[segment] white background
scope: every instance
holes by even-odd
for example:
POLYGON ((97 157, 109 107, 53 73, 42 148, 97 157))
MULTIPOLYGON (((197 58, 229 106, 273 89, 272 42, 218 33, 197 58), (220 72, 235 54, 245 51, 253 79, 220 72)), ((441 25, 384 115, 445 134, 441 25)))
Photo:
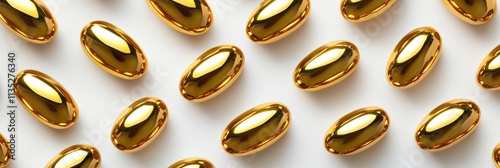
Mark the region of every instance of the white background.
MULTIPOLYGON (((255 44, 246 37, 244 29, 249 16, 260 0, 208 0, 214 13, 215 21, 211 30, 200 36, 184 35, 170 28, 154 15, 144 0, 44 0, 58 21, 59 31, 54 40, 47 44, 39 45, 26 42, 13 35, 5 27, 0 28, 0 65, 7 65, 7 52, 13 51, 17 52, 19 69, 37 69, 57 79, 72 94, 80 109, 80 117, 76 125, 66 130, 54 130, 40 123, 19 106, 17 157, 8 167, 42 167, 54 156, 66 147, 79 143, 88 143, 98 147, 102 156, 102 168, 130 168, 158 168, 165 167, 180 159, 197 156, 209 159, 218 167, 226 168, 275 167, 449 167, 493 167, 491 152, 500 139, 499 123, 500 93, 483 91, 476 85, 475 78, 476 70, 483 59, 500 41, 500 16, 495 17, 491 22, 481 26, 470 25, 460 20, 450 13, 440 1, 401 0, 380 17, 363 23, 351 23, 343 19, 339 10, 340 1, 312 0, 310 16, 306 23, 294 33, 278 42, 266 45, 255 44), (79 34, 84 25, 94 20, 105 20, 123 29, 141 46, 148 58, 150 65, 147 75, 137 80, 131 81, 123 80, 106 73, 89 60, 80 45, 79 34), (241 113, 259 104, 276 100, 288 106, 292 114, 292 123, 288 133, 273 145, 257 154, 246 157, 235 157, 224 152, 220 143, 221 133, 228 123, 241 113), (228 43, 235 44, 243 50, 246 58, 246 65, 240 78, 224 93, 206 102, 193 104, 182 97, 178 89, 179 80, 186 67, 202 53, 212 47, 228 43), (387 81, 385 75, 386 63, 394 47, 407 32, 420 26, 432 26, 440 32, 443 40, 442 55, 435 67, 426 78, 413 88, 402 90, 392 87, 387 81), (467 98, 473 100, 480 106, 482 114, 478 127, 470 136, 451 148, 437 153, 429 153, 419 149, 413 138, 417 125, 424 116, 439 104, 455 98, 467 98), (351 76, 339 84, 317 92, 305 92, 296 88, 292 80, 292 74, 295 67, 309 52, 326 43, 335 40, 349 40, 358 46, 361 58, 357 69, 351 76), (335 156, 326 151, 323 142, 325 132, 338 118, 356 109, 373 105, 383 107, 390 114, 391 124, 387 134, 380 142, 364 152, 348 157, 335 156), (115 149, 110 140, 110 127, 116 118, 128 104, 145 96, 155 96, 165 100, 169 110, 169 118, 165 129, 153 143, 136 153, 125 153, 115 149)), ((7 134, 7 116, 2 112, 0 126, 1 134, 7 134)), ((7 69, 2 66, 0 80, 7 81, 7 69)), ((2 81, 1 90, 2 97, 6 97, 6 83, 2 81)), ((0 105, 5 111, 6 99, 1 97, 0 105)))

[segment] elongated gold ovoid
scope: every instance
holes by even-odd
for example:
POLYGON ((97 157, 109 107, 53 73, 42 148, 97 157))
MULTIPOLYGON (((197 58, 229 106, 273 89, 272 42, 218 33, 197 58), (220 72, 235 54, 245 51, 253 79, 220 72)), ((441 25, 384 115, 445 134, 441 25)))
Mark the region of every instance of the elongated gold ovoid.
POLYGON ((476 79, 478 85, 482 88, 488 90, 499 90, 500 88, 500 45, 499 45, 490 52, 484 59, 480 65, 477 72, 476 79))
POLYGON ((391 7, 396 1, 397 0, 342 0, 341 5, 340 11, 341 11, 343 17, 347 20, 353 22, 361 22, 372 19, 373 18, 381 14, 391 7))
POLYGON ((494 16, 496 12, 496 0, 442 0, 442 2, 447 9, 457 17, 463 21, 470 24, 475 25, 480 25, 489 22, 494 16))
POLYGON ((493 150, 492 155, 492 159, 494 164, 496 168, 500 168, 500 143, 498 143, 493 150))
POLYGON ((11 154, 12 156, 10 145, 5 137, 1 134, 0 135, 0 167, 4 167, 9 163, 11 159, 11 154))
POLYGON ((215 166, 209 161, 203 158, 199 158, 197 157, 195 158, 190 158, 184 159, 174 163, 167 168, 215 168, 215 166))
POLYGON ((99 168, 101 161, 101 157, 98 149, 90 145, 82 144, 78 144, 69 147, 63 150, 50 161, 44 168, 99 168))

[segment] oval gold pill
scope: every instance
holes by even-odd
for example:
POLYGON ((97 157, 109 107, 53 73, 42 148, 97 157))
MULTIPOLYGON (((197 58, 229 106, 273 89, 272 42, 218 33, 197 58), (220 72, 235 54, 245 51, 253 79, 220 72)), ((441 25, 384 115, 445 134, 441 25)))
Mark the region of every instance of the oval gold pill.
POLYGON ((186 34, 193 35, 198 35, 204 33, 210 29, 213 23, 213 17, 211 9, 205 0, 146 0, 149 6, 154 13, 164 22, 168 25, 176 30, 186 34))
POLYGON ((254 11, 249 20, 247 24, 246 31, 248 37, 254 42, 263 44, 277 41, 282 38, 290 34, 294 31, 298 29, 307 19, 310 11, 310 0, 264 0, 254 11))
POLYGON ((462 20, 470 24, 476 25, 480 25, 486 23, 491 20, 496 12, 496 0, 442 0, 443 3, 449 11, 462 20))
POLYGON ((420 148, 429 151, 439 151, 448 148, 462 140, 466 137, 475 129, 480 117, 480 108, 473 102, 466 99, 456 99, 443 103, 434 109, 421 121, 415 134, 416 141, 420 148))
POLYGON ((396 1, 397 0, 342 0, 341 5, 341 12, 343 17, 347 20, 353 22, 362 22, 373 18, 379 15, 384 12, 393 5, 396 1))
POLYGON ((316 49, 303 59, 297 66, 294 72, 294 83, 299 88, 308 91, 316 91, 333 85, 348 77, 356 68, 359 61, 359 51, 355 45, 346 41, 335 41, 326 44, 316 49))
POLYGON ((51 160, 46 166, 46 168, 99 168, 101 161, 101 157, 98 149, 90 145, 78 144, 79 145, 74 145, 67 148, 62 151, 51 160))
POLYGON ((80 40, 81 40, 81 44, 85 52, 94 63, 104 70, 111 74, 124 79, 136 79, 144 75, 148 65, 147 60, 142 50, 133 39, 129 37, 126 33, 117 27, 109 23, 102 21, 95 21, 86 25, 82 30, 80 40))
POLYGON ((341 155, 349 155, 358 153, 370 147, 375 144, 384 137, 390 124, 389 117, 383 109, 378 107, 366 107, 354 111, 342 117, 333 124, 328 130, 325 136, 324 143, 327 150, 331 153, 341 155))
POLYGON ((253 154, 258 152, 266 148, 274 143, 284 135, 288 130, 290 123, 290 114, 288 109, 284 105, 277 103, 266 103, 257 106, 245 112, 237 117, 232 121, 229 124, 223 132, 222 139, 221 137, 223 149, 231 155, 242 156, 253 154))
POLYGON ((111 138, 113 144, 120 150, 126 152, 134 152, 143 148, 156 139, 164 128, 168 118, 168 111, 165 103, 160 99, 152 97, 145 97, 134 102, 118 117, 112 129, 111 138))
POLYGON ((441 46, 442 44, 440 35, 436 30, 430 27, 422 27, 413 30, 401 39, 393 51, 388 62, 387 67, 386 75, 392 86, 399 88, 408 88, 415 85, 424 78, 432 70, 440 55, 441 46))
POLYGON ((231 45, 222 45, 210 49, 197 58, 187 69, 182 76, 180 83, 180 91, 184 98, 190 101, 197 102, 201 102, 213 98, 228 88, 240 75, 244 66, 244 56, 242 51, 238 47, 231 45))
POLYGON ((1 134, 0 135, 0 167, 4 167, 10 162, 11 150, 10 146, 6 138, 1 134))
POLYGON ((215 168, 215 166, 209 161, 205 159, 201 158, 187 158, 174 163, 167 168, 215 168))
POLYGON ((493 150, 492 154, 492 158, 495 166, 496 168, 500 168, 500 143, 498 143, 493 150))
POLYGON ((479 86, 487 90, 499 90, 500 88, 500 45, 499 45, 490 52, 484 59, 480 65, 477 72, 476 79, 477 82, 479 86))
POLYGON ((55 20, 49 10, 41 0, 4 0, 0 2, 0 19, 3 24, 11 31, 18 36, 30 42, 37 43, 46 43, 52 40, 56 34, 57 30, 57 25, 55 20))
POLYGON ((75 124, 78 118, 78 108, 73 98, 63 86, 49 76, 41 72, 33 70, 24 70, 17 75, 14 82, 14 90, 18 100, 29 113, 41 122, 50 127, 57 129, 65 129, 75 124))

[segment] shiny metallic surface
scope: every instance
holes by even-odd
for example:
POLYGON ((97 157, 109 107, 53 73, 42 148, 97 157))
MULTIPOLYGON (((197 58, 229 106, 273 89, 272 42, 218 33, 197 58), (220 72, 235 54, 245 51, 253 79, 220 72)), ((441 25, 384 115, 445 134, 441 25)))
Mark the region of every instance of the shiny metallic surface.
POLYGON ((496 168, 500 168, 500 143, 498 143, 493 150, 492 155, 492 159, 494 164, 496 168))
POLYGON ((123 31, 117 27, 107 22, 101 21, 95 21, 86 25, 81 32, 80 39, 83 49, 90 59, 103 70, 115 76, 125 79, 136 79, 144 75, 147 69, 148 63, 143 51, 138 44, 123 31))
POLYGON ((342 0, 341 5, 340 11, 341 11, 343 17, 347 20, 353 22, 361 22, 372 19, 373 18, 381 14, 391 7, 396 1, 397 0, 342 0))
POLYGON ((79 145, 74 145, 67 148, 62 151, 51 160, 44 168, 99 168, 101 161, 101 157, 98 149, 90 145, 82 144, 77 144, 79 145))
POLYGON ((168 111, 165 103, 160 99, 153 97, 145 97, 134 102, 127 108, 122 113, 118 118, 112 128, 111 139, 114 146, 120 150, 126 152, 134 152, 143 148, 156 139, 165 127, 168 117, 168 111))
POLYGON ((205 101, 218 95, 232 85, 240 75, 243 69, 245 60, 243 53, 238 47, 231 45, 222 45, 210 49, 197 58, 185 71, 181 79, 179 87, 183 97, 190 101, 197 102, 205 101))
POLYGON ((257 106, 243 113, 230 122, 224 131, 221 138, 223 149, 230 154, 236 156, 243 156, 256 153, 266 148, 274 143, 282 137, 287 131, 289 127, 291 118, 289 110, 284 105, 277 103, 266 103, 257 106))
POLYGON ((203 158, 187 158, 174 163, 167 168, 215 168, 215 166, 209 161, 203 158))
POLYGON ((11 158, 10 159, 11 153, 11 149, 9 144, 6 138, 1 134, 0 135, 0 167, 4 167, 10 162, 11 158))
POLYGON ((480 65, 477 72, 476 79, 478 85, 482 88, 488 90, 499 90, 500 88, 500 45, 499 45, 490 52, 484 59, 480 65))
POLYGON ((438 60, 440 55, 442 42, 439 33, 434 29, 430 27, 419 27, 421 28, 414 29, 402 38, 393 51, 388 61, 386 75, 390 84, 397 88, 408 88, 415 85, 428 75, 438 60))
POLYGON ((254 42, 263 44, 270 43, 277 41, 290 34, 294 31, 298 29, 307 19, 310 12, 310 0, 264 0, 254 11, 251 16, 247 24, 246 31, 248 37, 254 42))
POLYGON ((468 136, 476 127, 480 118, 480 109, 475 103, 470 100, 464 99, 456 99, 444 103, 440 105, 433 110, 421 121, 415 134, 416 141, 420 148, 430 152, 443 150, 456 144, 468 136))
POLYGON ((457 17, 467 23, 474 25, 480 25, 489 22, 493 18, 495 14, 497 9, 496 0, 442 0, 442 2, 447 9, 457 17))
POLYGON ((78 118, 78 108, 74 100, 67 90, 59 83, 49 76, 41 72, 33 70, 25 70, 18 73, 14 82, 14 90, 17 98, 24 108, 39 121, 48 126, 57 129, 63 129, 68 128, 75 124, 78 118))
POLYGON ((346 41, 335 41, 326 44, 313 51, 300 62, 295 69, 293 77, 295 85, 299 88, 308 91, 315 91, 323 89, 338 83, 353 73, 357 66, 359 61, 359 51, 355 45, 346 41))

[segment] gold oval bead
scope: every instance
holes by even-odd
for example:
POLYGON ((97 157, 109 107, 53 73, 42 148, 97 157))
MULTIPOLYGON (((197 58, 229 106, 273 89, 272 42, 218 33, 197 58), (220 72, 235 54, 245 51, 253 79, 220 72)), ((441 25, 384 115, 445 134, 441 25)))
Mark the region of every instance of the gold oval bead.
POLYGON ((282 137, 288 130, 291 121, 289 110, 284 105, 277 103, 266 103, 257 106, 243 113, 230 122, 224 131, 221 138, 223 149, 230 154, 236 156, 243 156, 256 153, 266 148, 274 143, 282 137))
POLYGON ((430 27, 422 27, 413 30, 403 37, 396 46, 391 55, 387 65, 387 78, 393 87, 402 88, 408 88, 415 85, 424 78, 432 69, 439 58, 442 43, 439 33, 434 29, 430 27))
POLYGON ((499 45, 490 52, 484 59, 480 65, 477 72, 476 79, 478 85, 484 89, 489 90, 499 90, 500 88, 500 75, 499 77, 500 71, 500 45, 499 45))
POLYGON ((41 72, 33 70, 24 70, 17 74, 14 83, 14 91, 18 100, 27 111, 38 120, 48 126, 57 129, 63 129, 68 128, 75 124, 78 118, 78 108, 74 100, 67 90, 58 82, 49 76, 41 72))
POLYGON ((0 167, 4 167, 10 162, 11 158, 10 159, 11 153, 11 149, 9 144, 6 138, 1 134, 0 135, 0 167))
POLYGON ((343 17, 347 20, 353 22, 362 22, 373 18, 379 15, 384 12, 393 5, 396 1, 397 0, 343 0, 341 3, 341 12, 343 17))
POLYGON ((143 148, 156 139, 164 128, 168 118, 168 111, 165 103, 160 99, 153 97, 145 97, 134 102, 126 109, 122 113, 118 118, 114 124, 111 135, 111 140, 115 147, 124 152, 134 152, 143 148))
POLYGON ((498 143, 493 150, 492 155, 492 159, 496 168, 500 168, 500 143, 498 143))
POLYGON ((101 161, 101 157, 98 149, 90 145, 78 144, 79 145, 74 145, 67 148, 62 151, 51 160, 45 167, 48 168, 99 168, 101 161))
POLYGON ((107 72, 115 76, 125 79, 137 79, 145 74, 148 65, 147 60, 142 50, 133 39, 129 37, 126 33, 117 27, 109 23, 102 21, 95 21, 86 25, 83 29, 80 36, 81 44, 85 52, 94 63, 107 72))
POLYGON ((456 99, 443 103, 434 109, 421 121, 415 134, 416 141, 420 148, 429 151, 437 151, 445 149, 457 143, 468 136, 475 128, 480 118, 480 108, 473 102, 466 99, 456 99))
POLYGON ((184 98, 190 101, 197 102, 205 101, 216 96, 228 88, 240 75, 244 66, 244 56, 242 51, 238 47, 231 45, 222 45, 210 49, 197 58, 186 70, 183 75, 180 82, 180 91, 184 98))
POLYGON ((146 0, 149 6, 154 13, 158 17, 165 23, 176 30, 183 33, 191 35, 199 35, 204 33, 210 29, 212 25, 213 21, 213 17, 211 9, 205 0, 146 0))
POLYGON ((324 140, 324 144, 327 150, 331 153, 339 155, 350 155, 358 153, 374 145, 385 136, 390 124, 389 117, 383 109, 379 107, 367 107, 358 109, 342 117, 331 126, 326 133, 324 140))
POLYGON ((333 85, 343 80, 353 73, 356 68, 359 61, 359 51, 355 45, 346 41, 336 41, 325 44, 313 51, 300 62, 295 69, 294 74, 294 83, 299 88, 308 91, 314 91, 323 89, 333 85))
POLYGON ((277 41, 286 36, 290 34, 294 31, 298 29, 307 19, 309 14, 310 8, 310 0, 264 0, 254 11, 251 16, 247 24, 246 31, 248 37, 254 42, 264 44, 273 42, 277 41))
POLYGON ((9 0, 5 1, 0 1, 0 19, 3 24, 12 32, 23 39, 30 42, 42 44, 51 41, 56 34, 57 30, 57 24, 50 11, 41 0, 9 0))
POLYGON ((167 168, 215 168, 215 166, 209 161, 203 158, 187 158, 174 163, 167 168))
POLYGON ((441 0, 446 8, 457 17, 466 22, 473 25, 480 25, 489 22, 493 18, 496 11, 496 0, 476 0, 472 1, 462 0, 441 0))

